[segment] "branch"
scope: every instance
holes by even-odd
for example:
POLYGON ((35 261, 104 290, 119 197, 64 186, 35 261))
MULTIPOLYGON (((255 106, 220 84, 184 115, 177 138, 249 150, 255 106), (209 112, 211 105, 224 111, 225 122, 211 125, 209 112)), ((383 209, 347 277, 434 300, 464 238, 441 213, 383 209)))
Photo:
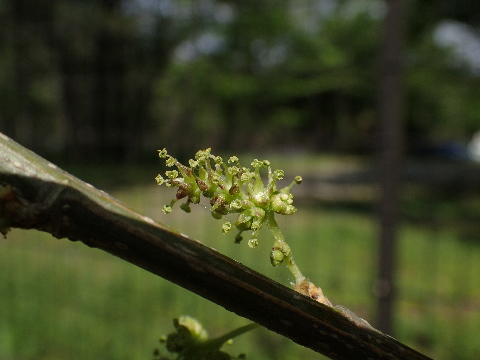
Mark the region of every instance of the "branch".
POLYGON ((67 173, 0 133, 0 231, 10 227, 45 231, 56 237, 82 242, 88 246, 101 249, 185 288, 241 316, 249 319, 304 346, 333 359, 397 359, 424 360, 429 358, 368 326, 342 307, 334 308, 321 304, 286 287, 170 228, 130 209, 116 199, 67 173))

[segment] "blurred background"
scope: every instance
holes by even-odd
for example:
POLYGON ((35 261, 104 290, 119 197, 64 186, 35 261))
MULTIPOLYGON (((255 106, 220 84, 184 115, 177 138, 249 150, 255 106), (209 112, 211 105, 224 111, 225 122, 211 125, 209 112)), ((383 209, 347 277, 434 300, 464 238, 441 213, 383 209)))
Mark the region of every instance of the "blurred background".
MULTIPOLYGON (((480 1, 287 0, 224 1, 207 0, 1 0, 0 9, 0 131, 44 157, 98 187, 114 194, 128 205, 195 238, 286 285, 292 280, 284 269, 273 269, 269 264, 269 233, 254 251, 222 235, 220 226, 201 205, 187 216, 178 209, 166 217, 160 210, 175 194, 156 186, 153 178, 164 169, 156 150, 166 147, 173 156, 185 161, 199 149, 211 147, 216 155, 238 155, 245 165, 255 158, 268 158, 274 166, 285 170, 287 181, 300 174, 306 181, 293 190, 298 213, 278 219, 302 269, 335 304, 343 304, 394 337, 436 359, 480 359, 480 131, 480 1)), ((248 322, 180 288, 106 254, 37 232, 16 230, 0 241, 0 359, 149 359, 160 335, 172 330, 171 320, 185 313, 198 318, 214 336, 248 322)), ((231 354, 247 353, 249 359, 324 359, 319 355, 265 330, 258 330, 233 342, 231 354)))

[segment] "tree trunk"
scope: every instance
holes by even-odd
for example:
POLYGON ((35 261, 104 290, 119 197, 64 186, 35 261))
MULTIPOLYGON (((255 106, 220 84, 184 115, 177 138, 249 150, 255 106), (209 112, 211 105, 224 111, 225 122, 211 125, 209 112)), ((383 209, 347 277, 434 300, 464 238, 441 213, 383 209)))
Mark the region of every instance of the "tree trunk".
POLYGON ((376 289, 378 298, 377 326, 382 331, 391 334, 393 329, 394 302, 396 297, 396 286, 395 281, 398 213, 400 194, 400 182, 402 161, 403 133, 403 101, 402 68, 401 62, 404 42, 405 0, 390 0, 386 2, 388 8, 385 20, 385 28, 383 62, 383 72, 380 103, 381 158, 380 163, 380 178, 381 194, 379 214, 380 226, 379 269, 376 289))

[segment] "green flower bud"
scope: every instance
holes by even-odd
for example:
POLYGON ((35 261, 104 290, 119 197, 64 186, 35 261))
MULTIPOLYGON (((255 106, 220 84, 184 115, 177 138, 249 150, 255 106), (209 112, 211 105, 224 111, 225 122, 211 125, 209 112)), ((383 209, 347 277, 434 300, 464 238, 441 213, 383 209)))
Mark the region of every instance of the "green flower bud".
POLYGON ((172 170, 170 171, 166 171, 166 173, 165 173, 168 178, 173 179, 177 178, 179 174, 177 170, 172 170))
POLYGON ((200 201, 201 196, 201 192, 199 188, 198 187, 194 187, 190 193, 189 196, 189 200, 191 203, 198 204, 200 201))
POLYGON ((257 160, 259 159, 254 159, 254 161, 250 164, 255 168, 259 168, 264 166, 264 165, 263 161, 257 160))
POLYGON ((211 148, 209 148, 205 150, 200 150, 196 153, 195 158, 200 161, 202 162, 206 162, 210 158, 210 154, 211 148))
POLYGON ((268 195, 265 192, 261 191, 255 194, 254 193, 253 199, 257 204, 261 206, 267 204, 269 201, 270 200, 268 195))
POLYGON ((230 204, 230 208, 234 211, 238 210, 242 208, 242 202, 240 200, 236 199, 237 200, 233 200, 230 204))
POLYGON ((238 174, 240 171, 240 169, 236 166, 233 166, 229 167, 227 171, 228 171, 229 174, 234 175, 238 174))
POLYGON ((215 211, 211 211, 212 217, 218 220, 222 218, 223 215, 222 214, 215 211))
POLYGON ((289 193, 278 193, 280 194, 273 195, 272 198, 271 207, 274 212, 284 215, 289 215, 293 214, 296 210, 296 208, 292 205, 293 201, 293 195, 289 193))
POLYGON ((251 211, 251 213, 257 220, 262 221, 265 216, 265 210, 259 207, 252 207, 250 211, 251 211))
POLYGON ((252 222, 251 227, 250 227, 252 231, 256 231, 260 230, 261 226, 262 228, 262 223, 258 220, 256 220, 252 222))
POLYGON ((244 168, 243 171, 238 174, 239 176, 239 180, 243 182, 247 182, 255 177, 255 174, 248 169, 244 168))
POLYGON ((163 214, 167 214, 171 213, 172 209, 173 208, 169 205, 165 205, 164 207, 163 205, 162 211, 165 213, 163 214))
POLYGON ((258 240, 256 239, 251 239, 248 241, 248 245, 250 248, 254 248, 258 246, 258 240))
POLYGON ((281 214, 286 215, 290 215, 296 212, 296 210, 297 210, 295 206, 291 205, 287 205, 287 206, 284 212, 281 212, 281 214))
POLYGON ((225 234, 232 229, 232 224, 229 222, 227 222, 222 225, 222 232, 225 234))
POLYGON ((158 185, 162 185, 165 181, 165 180, 162 175, 158 174, 155 179, 155 180, 158 185))
POLYGON ((272 251, 270 255, 270 259, 272 266, 276 267, 280 265, 283 261, 285 256, 281 250, 279 249, 272 249, 272 251))
POLYGON ((199 321, 191 317, 187 316, 181 316, 178 320, 174 320, 174 325, 179 333, 184 331, 184 329, 188 331, 189 335, 196 341, 204 341, 208 338, 208 334, 199 321))
POLYGON ((161 150, 157 150, 159 154, 158 154, 160 158, 166 158, 167 156, 167 152, 166 148, 165 148, 161 150))
POLYGON ((274 171, 273 176, 274 179, 281 180, 284 178, 284 172, 285 171, 281 170, 278 169, 274 171))
POLYGON ((167 157, 168 157, 166 161, 166 165, 169 167, 170 167, 174 166, 177 162, 178 161, 174 158, 168 155, 167 157))
POLYGON ((249 212, 250 211, 246 210, 244 211, 238 215, 235 225, 238 230, 243 231, 250 230, 251 228, 252 221, 252 217, 249 212))

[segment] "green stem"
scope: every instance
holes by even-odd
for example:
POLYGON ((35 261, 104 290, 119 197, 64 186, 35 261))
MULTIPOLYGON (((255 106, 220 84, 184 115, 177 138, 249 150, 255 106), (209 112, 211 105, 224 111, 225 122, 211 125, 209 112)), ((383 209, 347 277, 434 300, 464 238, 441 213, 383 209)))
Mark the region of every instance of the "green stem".
POLYGON ((201 352, 208 351, 218 351, 227 341, 236 337, 242 335, 242 334, 260 327, 260 325, 255 323, 250 323, 250 324, 243 326, 232 331, 228 333, 216 338, 198 342, 193 346, 186 349, 182 354, 182 359, 192 359, 201 352))
POLYGON ((255 329, 261 327, 259 324, 254 323, 250 323, 250 324, 243 326, 221 336, 213 339, 207 340, 202 343, 201 347, 211 349, 219 349, 229 340, 239 336, 247 332, 255 329))
POLYGON ((266 219, 267 225, 275 240, 272 250, 279 249, 285 256, 284 260, 287 267, 294 277, 297 285, 303 282, 305 278, 300 270, 293 257, 291 249, 286 242, 284 237, 274 217, 274 211, 267 211, 266 215, 266 219))

